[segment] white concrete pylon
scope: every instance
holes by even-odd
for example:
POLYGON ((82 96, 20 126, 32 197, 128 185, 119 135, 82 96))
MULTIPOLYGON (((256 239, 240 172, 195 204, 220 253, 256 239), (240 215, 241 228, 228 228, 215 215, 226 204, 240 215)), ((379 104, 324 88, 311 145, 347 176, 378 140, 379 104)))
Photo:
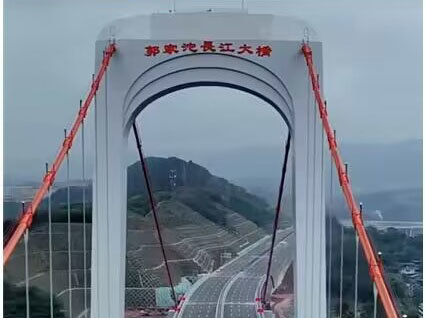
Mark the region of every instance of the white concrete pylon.
MULTIPOLYGON (((323 134, 317 110, 312 101, 308 74, 300 47, 305 24, 290 18, 258 14, 205 12, 201 13, 189 13, 160 14, 128 18, 111 23, 116 31, 117 54, 111 61, 108 71, 97 95, 95 139, 95 157, 93 197, 92 308, 91 317, 114 318, 124 316, 125 253, 126 249, 126 161, 123 155, 126 151, 129 130, 137 115, 152 102, 160 97, 185 88, 199 86, 222 86, 250 93, 269 103, 281 116, 291 131, 294 142, 290 168, 294 170, 292 183, 295 200, 295 226, 296 236, 295 285, 296 317, 326 318, 326 262, 323 160, 323 134), (204 52, 202 46, 207 39, 213 43, 216 52, 204 52), (223 42, 232 44, 236 51, 220 52, 219 46, 223 42), (189 42, 196 45, 198 52, 183 51, 182 47, 189 42), (178 53, 163 53, 163 47, 171 44, 178 53), (260 47, 268 47, 271 54, 265 56, 258 53, 260 47), (251 53, 238 54, 241 47, 249 47, 251 53), (155 55, 148 54, 148 47, 154 48, 155 55)), ((107 46, 109 38, 107 25, 96 43, 96 66, 101 62, 103 49, 107 46)), ((321 43, 310 34, 310 46, 314 48, 316 68, 322 73, 321 43)))

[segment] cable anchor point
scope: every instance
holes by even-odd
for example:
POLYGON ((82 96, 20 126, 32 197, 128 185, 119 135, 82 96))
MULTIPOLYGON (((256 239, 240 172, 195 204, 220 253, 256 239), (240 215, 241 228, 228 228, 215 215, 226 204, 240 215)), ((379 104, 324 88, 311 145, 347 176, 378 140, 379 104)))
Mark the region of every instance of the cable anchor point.
POLYGON ((303 38, 303 44, 309 44, 310 38, 310 31, 308 27, 305 27, 303 33, 304 31, 303 38))
POLYGON ((109 44, 115 44, 116 42, 116 35, 117 31, 116 26, 112 25, 113 26, 109 26, 108 31, 109 38, 108 40, 109 44))

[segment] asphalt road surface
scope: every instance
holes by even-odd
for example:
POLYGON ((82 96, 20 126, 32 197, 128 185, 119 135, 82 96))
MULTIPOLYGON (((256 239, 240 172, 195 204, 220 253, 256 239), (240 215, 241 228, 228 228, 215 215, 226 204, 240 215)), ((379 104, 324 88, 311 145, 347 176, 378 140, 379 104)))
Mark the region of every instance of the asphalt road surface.
MULTIPOLYGON (((257 317, 257 308, 255 299, 260 296, 260 292, 261 288, 264 283, 269 252, 271 241, 271 237, 267 237, 254 244, 239 256, 206 277, 200 280, 187 295, 180 312, 175 315, 180 318, 244 318, 257 317)), ((283 276, 293 259, 295 250, 294 239, 294 234, 292 229, 278 231, 272 265, 272 275, 276 282, 283 276)))

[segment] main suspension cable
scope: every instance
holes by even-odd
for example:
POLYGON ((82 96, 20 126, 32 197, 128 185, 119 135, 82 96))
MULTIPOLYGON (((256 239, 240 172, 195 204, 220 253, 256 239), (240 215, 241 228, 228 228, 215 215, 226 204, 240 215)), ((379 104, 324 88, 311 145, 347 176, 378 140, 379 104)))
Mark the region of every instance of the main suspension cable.
POLYGON ((56 178, 56 175, 61 165, 65 158, 66 154, 72 146, 74 140, 77 134, 82 122, 86 116, 95 94, 99 88, 100 84, 112 57, 116 50, 116 46, 115 43, 110 43, 107 47, 97 74, 89 92, 74 122, 67 138, 63 143, 52 165, 50 170, 45 173, 42 184, 35 194, 25 213, 17 220, 17 225, 3 249, 3 266, 6 264, 27 229, 31 227, 34 218, 38 207, 53 184, 56 178))
POLYGON ((291 136, 290 132, 288 130, 288 134, 285 149, 284 163, 283 164, 281 178, 279 188, 278 198, 276 206, 272 239, 267 268, 266 277, 262 298, 263 305, 265 304, 268 284, 270 273, 275 242, 278 225, 280 212, 281 208, 281 203, 283 194, 284 184, 287 169, 287 165, 289 156, 291 136))
POLYGON ((133 130, 136 142, 141 165, 143 172, 151 208, 154 218, 155 225, 164 261, 169 282, 171 289, 173 300, 175 304, 175 308, 177 308, 178 304, 170 271, 166 254, 164 246, 160 228, 157 214, 155 201, 153 195, 147 167, 143 153, 142 147, 141 140, 139 136, 137 125, 135 121, 133 123, 133 130))
POLYGON ((374 250, 373 245, 367 234, 363 221, 362 216, 357 205, 351 186, 349 178, 344 168, 343 161, 338 149, 334 134, 329 121, 327 111, 321 92, 317 73, 313 61, 313 53, 311 48, 308 43, 303 43, 301 51, 304 55, 313 89, 323 127, 327 137, 332 159, 333 159, 340 183, 341 188, 345 199, 351 213, 354 228, 358 235, 367 262, 369 266, 369 273, 373 282, 375 282, 378 292, 380 298, 388 318, 395 318, 399 317, 398 309, 389 287, 385 280, 384 271, 378 260, 374 250))

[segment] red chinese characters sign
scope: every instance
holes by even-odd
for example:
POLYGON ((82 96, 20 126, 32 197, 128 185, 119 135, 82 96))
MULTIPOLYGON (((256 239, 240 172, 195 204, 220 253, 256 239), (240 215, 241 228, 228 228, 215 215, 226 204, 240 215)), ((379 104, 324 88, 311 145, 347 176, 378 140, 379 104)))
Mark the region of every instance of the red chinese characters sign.
POLYGON ((272 52, 272 47, 269 45, 259 45, 239 44, 237 45, 231 42, 224 42, 205 41, 198 43, 189 42, 179 43, 168 43, 161 45, 149 45, 145 47, 145 56, 149 57, 164 56, 169 56, 186 53, 223 53, 247 56, 251 55, 260 57, 262 58, 271 56, 272 52))

